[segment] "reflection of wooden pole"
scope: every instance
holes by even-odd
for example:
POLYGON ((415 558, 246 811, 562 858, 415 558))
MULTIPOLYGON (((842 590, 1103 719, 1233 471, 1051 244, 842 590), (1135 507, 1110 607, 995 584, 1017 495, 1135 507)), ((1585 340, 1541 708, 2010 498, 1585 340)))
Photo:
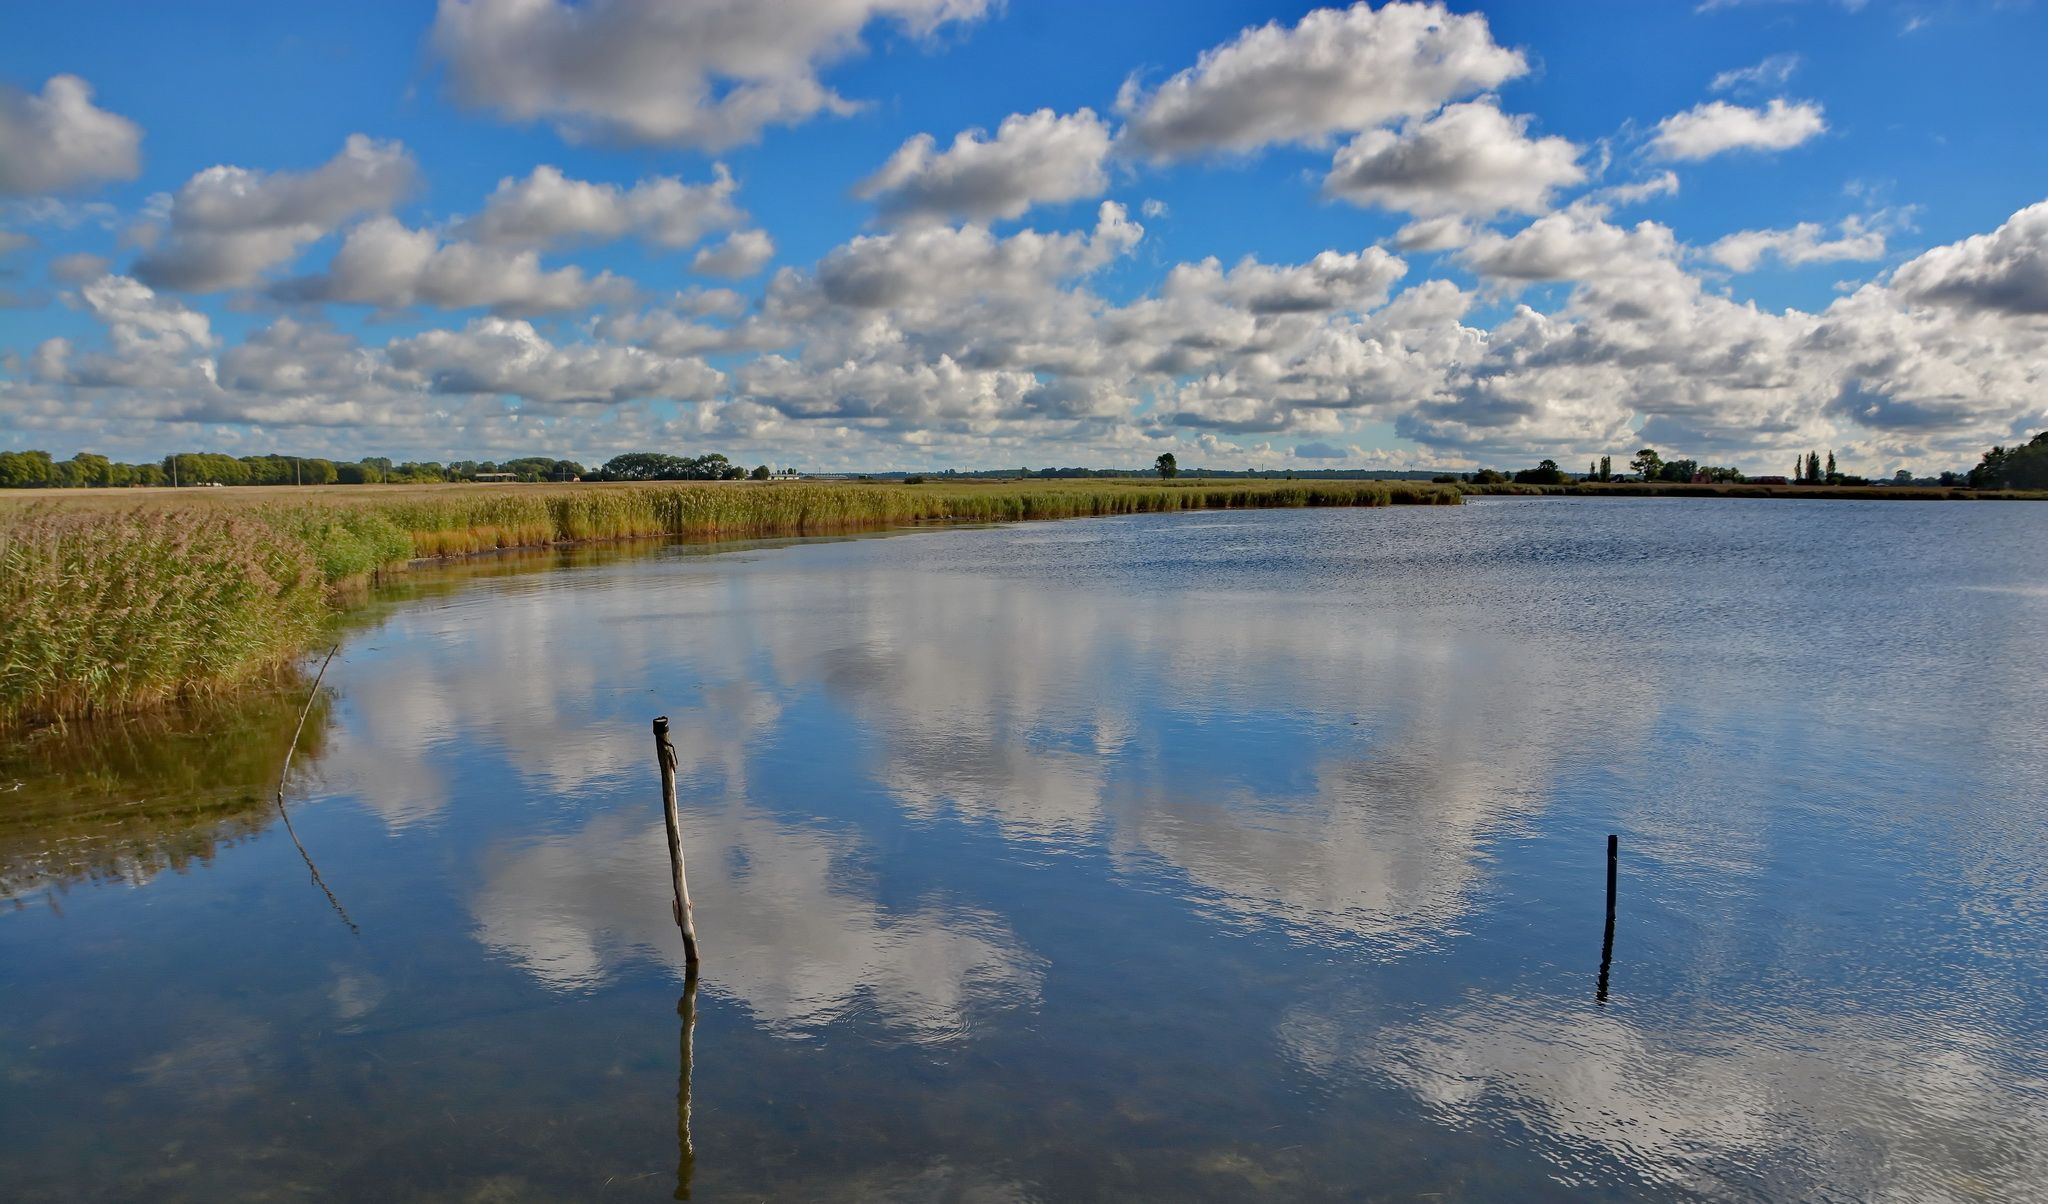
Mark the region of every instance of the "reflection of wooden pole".
POLYGON ((674 1200, 689 1200, 691 1196, 695 1157, 691 1125, 691 1103, 693 1039, 695 1020, 695 1000, 698 982, 697 970, 694 964, 687 969, 685 987, 677 1007, 681 1022, 678 1101, 678 1129, 679 1159, 674 1200))
POLYGON ((680 928, 684 944, 687 966, 693 974, 699 960, 692 905, 688 891, 679 817, 676 782, 677 760, 669 735, 669 720, 665 715, 652 720, 661 781, 667 839, 671 862, 674 899, 672 905, 674 917, 680 928))
POLYGON ((1597 984, 1596 1001, 1603 1004, 1607 1000, 1615 924, 1618 851, 1618 835, 1610 834, 1607 839, 1607 850, 1606 911, 1602 958, 1597 984))

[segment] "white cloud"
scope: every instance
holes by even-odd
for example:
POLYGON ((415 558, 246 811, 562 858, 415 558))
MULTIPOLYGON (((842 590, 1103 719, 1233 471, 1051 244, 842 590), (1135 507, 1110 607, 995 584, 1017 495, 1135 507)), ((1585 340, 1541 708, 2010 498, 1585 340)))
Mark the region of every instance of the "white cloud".
POLYGON ((2048 201, 2020 210, 1993 232, 1932 249, 1897 269, 1891 287, 1915 301, 1979 311, 2031 316, 2048 314, 2048 201))
POLYGON ((1044 234, 1029 229, 999 240, 984 227, 922 227, 885 235, 859 237, 830 252, 817 266, 816 283, 825 298, 839 306, 947 313, 953 302, 965 296, 1007 296, 1023 299, 1060 281, 1095 271, 1134 246, 1144 233, 1119 204, 1104 202, 1093 235, 1080 233, 1044 234))
POLYGON ((136 276, 155 287, 200 293, 250 285, 268 270, 292 260, 308 244, 332 232, 354 216, 388 209, 413 188, 417 173, 412 157, 398 142, 378 142, 359 134, 349 136, 342 151, 324 165, 307 172, 264 172, 229 166, 213 166, 191 177, 170 200, 168 235, 137 261, 136 276))
POLYGON ((1196 63, 1149 91, 1130 79, 1120 93, 1116 109, 1128 119, 1125 136, 1138 152, 1157 158, 1178 158, 1218 151, 1247 152, 1274 143, 1316 143, 1334 134, 1361 131, 1391 120, 1428 114, 1452 99, 1488 90, 1529 70, 1522 53, 1496 45, 1484 16, 1451 14, 1442 4, 1396 2, 1376 10, 1361 2, 1347 9, 1317 9, 1289 28, 1276 22, 1245 30, 1235 40, 1203 52, 1196 63))
POLYGON ((1381 129, 1364 132, 1339 151, 1323 185, 1325 194, 1353 202, 1426 215, 1455 213, 1484 218, 1505 210, 1537 214, 1549 210, 1554 191, 1584 181, 1585 172, 1578 164, 1579 148, 1562 137, 1529 138, 1529 117, 1504 115, 1490 100, 1449 105, 1435 116, 1397 132, 1381 129))
POLYGON ((1594 204, 1617 206, 1636 204, 1662 196, 1675 195, 1680 191, 1680 180, 1674 171, 1666 170, 1655 176, 1631 183, 1614 185, 1596 191, 1587 198, 1594 204))
POLYGON ((1781 53, 1768 56, 1753 66, 1724 71, 1716 75, 1710 83, 1710 90, 1717 92, 1747 90, 1752 89, 1773 90, 1786 84, 1802 62, 1800 56, 1793 53, 1781 53))
POLYGON ((975 129, 959 133, 948 150, 936 152, 933 137, 921 133, 906 141, 875 174, 857 185, 854 195, 875 201, 883 218, 895 222, 965 219, 978 222, 1020 217, 1035 204, 1064 202, 1099 195, 1109 184, 1102 165, 1110 149, 1110 131, 1092 110, 1086 109, 1061 117, 1049 109, 1006 117, 991 140, 975 129))
POLYGON ((1732 150, 1776 151, 1794 147, 1828 130, 1820 104, 1808 101, 1788 102, 1782 98, 1772 98, 1762 110, 1714 100, 1660 121, 1650 142, 1651 153, 1663 158, 1687 161, 1702 160, 1732 150))
POLYGON ((45 382, 100 387, 210 387, 214 367, 209 355, 216 342, 208 317, 127 277, 103 276, 83 286, 77 296, 86 309, 107 328, 109 352, 74 354, 69 339, 49 339, 39 346, 35 358, 34 374, 45 382))
POLYGON ((735 231, 719 244, 699 251, 692 261, 692 269, 698 273, 735 280, 752 276, 763 270, 772 259, 775 251, 773 240, 763 229, 735 231))
POLYGON ((1790 228, 1740 231, 1717 240, 1706 252, 1711 259, 1736 272, 1754 271, 1768 255, 1789 267, 1814 263, 1877 260, 1886 253, 1886 234, 1863 218, 1852 217, 1841 223, 1838 237, 1830 240, 1824 227, 1816 223, 1800 223, 1790 228))
POLYGON ((568 138, 717 149, 752 140, 767 126, 794 124, 822 112, 844 114, 856 107, 821 82, 820 68, 862 50, 865 29, 887 19, 922 37, 945 25, 977 19, 987 0, 752 0, 676 5, 658 0, 596 0, 576 6, 560 0, 442 0, 429 42, 448 65, 454 94, 467 105, 490 108, 515 121, 549 120, 568 138))
POLYGON ((696 358, 667 356, 641 348, 598 343, 559 347, 544 338, 526 321, 489 317, 473 320, 461 331, 435 330, 392 342, 386 350, 393 367, 422 376, 437 393, 512 394, 527 400, 550 405, 603 404, 638 398, 693 400, 714 396, 724 384, 723 375, 696 358))
POLYGON ((1639 265, 1668 260, 1675 254, 1678 244, 1670 229, 1657 223, 1643 222, 1628 230, 1608 223, 1594 210, 1571 209, 1541 217, 1510 237, 1489 230, 1472 238, 1461 254, 1468 265, 1485 276, 1518 281, 1581 280, 1628 273, 1639 265))
POLYGON ((739 226, 747 216, 733 201, 738 185, 723 164, 716 164, 711 181, 689 185, 674 177, 647 178, 630 187, 573 180, 551 165, 537 165, 526 179, 502 178, 479 214, 458 226, 457 233, 474 241, 542 247, 585 240, 612 240, 632 234, 654 245, 670 248, 690 247, 714 231, 739 226))
POLYGON ((39 95, 0 85, 0 195, 28 195, 61 191, 94 182, 133 179, 139 172, 140 127, 126 118, 97 107, 92 103, 93 88, 84 80, 71 74, 50 76, 39 95))
POLYGON ((1395 234, 1393 240, 1395 246, 1404 251, 1442 251, 1464 246, 1473 238, 1475 231, 1464 216, 1453 214, 1414 220, 1402 226, 1395 234))
POLYGON ((282 282, 272 292, 284 300, 358 303, 389 308, 422 305, 453 309, 485 307, 504 315, 528 315, 562 312, 629 300, 636 294, 632 284, 606 271, 592 276, 577 266, 543 270, 536 251, 464 242, 443 242, 435 232, 409 229, 393 217, 372 218, 352 228, 323 274, 282 282))

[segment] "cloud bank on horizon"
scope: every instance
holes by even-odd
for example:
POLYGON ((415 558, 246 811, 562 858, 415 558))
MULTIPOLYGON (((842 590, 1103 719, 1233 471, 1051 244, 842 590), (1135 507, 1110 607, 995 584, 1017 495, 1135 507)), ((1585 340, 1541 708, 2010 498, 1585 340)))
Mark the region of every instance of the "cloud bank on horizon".
POLYGON ((2034 131, 2048 23, 2031 3, 1714 4, 1623 13, 1413 2, 1282 10, 1252 24, 1218 5, 1133 6, 1114 15, 975 0, 442 0, 436 12, 363 18, 251 5, 244 21, 133 9, 120 32, 81 5, 19 17, 0 69, 0 446, 142 459, 185 448, 438 458, 696 449, 811 469, 1145 464, 1162 451, 1211 467, 1454 467, 1624 455, 1643 445, 1768 473, 1821 446, 1866 473, 1951 468, 2048 425, 2048 148, 2034 131))

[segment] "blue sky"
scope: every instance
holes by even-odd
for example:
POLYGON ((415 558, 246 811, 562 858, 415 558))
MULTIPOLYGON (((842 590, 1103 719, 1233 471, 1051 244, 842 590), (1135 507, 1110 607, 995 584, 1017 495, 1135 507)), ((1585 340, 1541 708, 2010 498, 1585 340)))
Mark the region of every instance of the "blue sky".
POLYGON ((0 61, 0 446, 145 458, 188 449, 445 458, 672 449, 820 469, 1143 463, 1165 450, 1192 464, 1283 467, 1575 464, 1642 446, 1775 473, 1806 447, 1835 448, 1852 469, 1936 471, 2048 424, 2048 211, 2047 14, 2035 3, 1796 0, 1709 4, 1080 5, 964 0, 766 0, 745 4, 468 0, 435 5, 71 4, 13 11, 0 61))

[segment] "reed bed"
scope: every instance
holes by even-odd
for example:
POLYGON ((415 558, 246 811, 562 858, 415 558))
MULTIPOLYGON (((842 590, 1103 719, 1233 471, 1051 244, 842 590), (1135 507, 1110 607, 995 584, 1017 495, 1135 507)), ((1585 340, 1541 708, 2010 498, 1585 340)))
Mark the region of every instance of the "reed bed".
POLYGON ((279 669, 315 640, 330 616, 327 580, 307 544, 257 517, 218 510, 93 512, 35 509, 0 525, 0 722, 136 709, 182 696, 222 692, 279 669))
POLYGON ((935 522, 999 522, 1204 509, 1459 503, 1458 490, 1399 482, 1048 482, 768 483, 443 487, 384 491, 376 487, 297 491, 288 500, 257 490, 156 491, 122 505, 103 496, 0 508, 0 725, 148 708, 178 698, 219 693, 275 672, 314 644, 362 581, 413 561, 517 548, 660 536, 713 539, 819 534, 935 522))

